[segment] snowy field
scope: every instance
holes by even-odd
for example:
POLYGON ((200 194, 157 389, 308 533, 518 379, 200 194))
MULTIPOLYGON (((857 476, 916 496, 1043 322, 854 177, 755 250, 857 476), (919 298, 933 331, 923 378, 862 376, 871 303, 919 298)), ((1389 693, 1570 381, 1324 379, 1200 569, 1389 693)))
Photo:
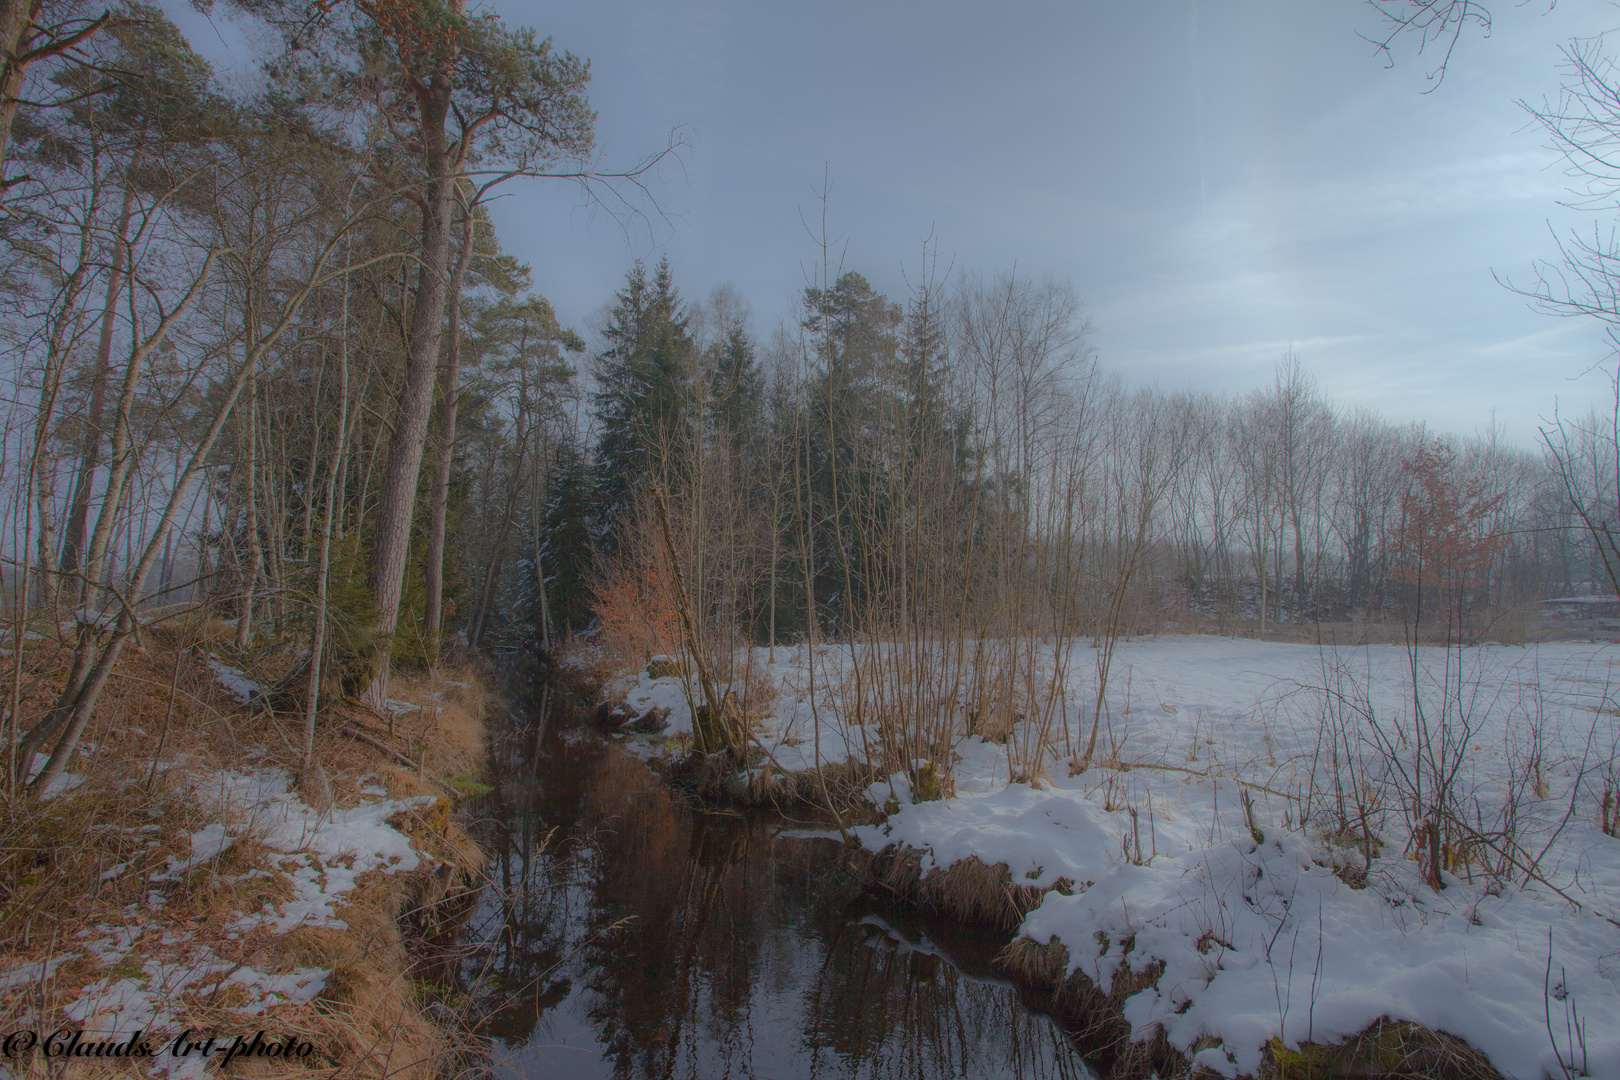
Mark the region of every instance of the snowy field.
MULTIPOLYGON (((1401 647, 1326 648, 1193 636, 1121 644, 1115 653, 1093 766, 1072 775, 1070 763, 1091 729, 1096 696, 1096 653, 1084 644, 1073 649, 1039 769, 1030 769, 1030 731, 992 742, 971 734, 955 739, 952 798, 915 803, 904 771, 872 786, 870 798, 891 811, 884 822, 857 831, 871 850, 900 842, 924 851, 924 871, 970 857, 1007 865, 1015 881, 1043 887, 1068 879, 1071 895, 1053 889, 1023 923, 1024 936, 1065 946, 1070 965, 1106 987, 1122 963, 1137 971, 1163 963, 1157 985, 1128 999, 1124 1016, 1144 1038, 1157 1025, 1183 1051, 1213 1037, 1195 1059, 1227 1076, 1256 1071, 1268 1041, 1336 1043, 1388 1015, 1463 1037, 1508 1077, 1620 1076, 1620 844, 1601 830, 1602 792, 1614 779, 1620 649, 1595 643, 1418 651, 1415 678, 1412 657, 1401 647), (1412 783, 1451 776, 1453 808, 1477 838, 1431 889, 1413 855, 1412 783), (1331 828, 1346 789, 1375 834, 1375 858, 1366 863, 1367 838, 1331 828)), ((756 736, 776 767, 792 770, 866 754, 877 725, 845 726, 839 715, 853 662, 848 647, 818 647, 814 687, 806 649, 777 649, 775 666, 758 650, 752 659, 778 693, 756 736)), ((691 713, 678 678, 651 679, 643 672, 626 680, 629 709, 668 708, 670 734, 691 729, 691 713)))

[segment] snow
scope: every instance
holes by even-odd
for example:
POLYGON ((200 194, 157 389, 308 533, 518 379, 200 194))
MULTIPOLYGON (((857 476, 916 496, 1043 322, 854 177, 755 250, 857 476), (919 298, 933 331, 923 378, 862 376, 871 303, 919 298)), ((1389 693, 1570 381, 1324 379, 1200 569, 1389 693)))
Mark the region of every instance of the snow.
MULTIPOLYGON (((184 858, 170 857, 165 868, 148 879, 153 885, 167 885, 213 862, 248 835, 285 857, 276 860, 292 881, 292 898, 243 915, 226 928, 235 936, 262 928, 279 935, 301 925, 344 928, 340 907, 360 875, 373 870, 389 873, 416 869, 425 857, 387 820, 405 809, 435 802, 432 796, 404 799, 372 798, 352 808, 319 812, 296 797, 288 774, 280 769, 206 771, 193 785, 193 795, 215 820, 191 834, 189 852, 184 858)), ((32 984, 50 976, 64 962, 82 954, 96 961, 107 974, 87 984, 63 1011, 69 1021, 115 1031, 179 1031, 183 997, 237 987, 244 998, 233 1008, 250 1017, 280 1004, 309 1002, 323 990, 331 972, 312 967, 278 973, 226 960, 188 931, 164 932, 158 941, 136 952, 144 928, 134 925, 91 927, 78 933, 78 951, 60 953, 44 964, 34 963, 0 972, 0 990, 32 984)), ((176 1077, 203 1077, 205 1061, 159 1054, 151 1067, 176 1077)), ((168 903, 162 889, 150 889, 145 904, 131 905, 130 918, 139 920, 168 903)), ((102 874, 104 880, 128 870, 122 863, 102 874)), ((251 870, 232 880, 265 875, 264 870, 251 870)), ((368 797, 385 794, 374 785, 364 792, 368 797)))
POLYGON ((216 857, 240 836, 252 834, 269 848, 294 857, 281 863, 291 876, 294 897, 278 908, 247 914, 230 927, 243 933, 263 925, 281 934, 299 925, 345 927, 336 906, 342 895, 354 889, 357 877, 373 869, 389 872, 414 870, 423 859, 405 836, 386 822, 402 810, 435 802, 433 796, 366 801, 353 808, 320 812, 306 804, 290 789, 290 777, 281 769, 266 769, 250 772, 222 771, 212 774, 202 794, 223 818, 192 835, 192 857, 152 880, 178 875, 216 857))
POLYGON ((84 606, 74 611, 74 623, 101 631, 108 631, 115 627, 119 613, 114 611, 99 612, 84 606))
MULTIPOLYGON (((840 684, 850 660, 849 648, 817 647, 814 654, 815 686, 810 681, 812 659, 807 646, 777 648, 775 665, 768 662, 766 650, 754 650, 753 662, 766 681, 777 686, 778 693, 769 713, 760 718, 756 738, 775 765, 787 773, 864 756, 864 735, 860 728, 838 724, 827 687, 840 684)), ((691 698, 701 705, 701 694, 694 679, 689 689, 678 675, 650 678, 644 669, 625 677, 620 687, 626 708, 638 717, 655 707, 668 711, 666 735, 692 731, 691 698)), ((743 693, 743 689, 724 682, 715 687, 717 694, 743 693)))
POLYGON ((0 991, 19 986, 35 984, 48 980, 60 966, 79 954, 71 952, 64 952, 41 962, 26 964, 8 971, 0 972, 0 991))
MULTIPOLYGON (((215 992, 236 986, 247 996, 237 1012, 252 1016, 280 1004, 309 1002, 324 989, 328 973, 320 969, 306 968, 275 975, 224 960, 205 945, 196 945, 179 953, 141 961, 138 974, 115 978, 110 975, 91 983, 62 1011, 67 1019, 81 1025, 93 1022, 100 1030, 124 1034, 141 1031, 176 1032, 182 1028, 175 1015, 181 995, 215 992)), ((186 1078, 204 1077, 206 1061, 158 1053, 150 1062, 151 1071, 186 1078)))
MULTIPOLYGON (((1361 855, 1329 843, 1318 827, 1300 828, 1303 794, 1326 781, 1319 745, 1323 704, 1334 692, 1356 697, 1385 727, 1412 709, 1412 658, 1401 646, 1340 648, 1186 637, 1120 643, 1115 654, 1098 738, 1099 756, 1111 763, 1069 776, 1072 751, 1089 736, 1096 691, 1094 653, 1082 644, 1071 654, 1047 758, 1031 769, 1029 724, 1019 725, 1005 744, 958 736, 951 798, 916 803, 904 771, 877 782, 867 794, 888 818, 854 832, 869 850, 900 843, 922 851, 924 872, 970 857, 1007 865, 1014 882, 1047 888, 1066 878, 1073 891, 1050 890, 1021 926, 1023 936, 1064 945, 1073 970, 1107 987, 1122 964, 1138 972, 1162 963, 1157 984, 1126 1000, 1123 1015, 1140 1038, 1157 1026, 1183 1051, 1209 1035, 1221 1041, 1197 1060, 1225 1076, 1256 1072, 1268 1041, 1333 1043, 1388 1015, 1456 1035, 1482 1051, 1506 1077, 1530 1080, 1565 1074, 1574 1024, 1586 1032, 1572 1072, 1620 1077, 1620 928, 1620 843, 1598 829, 1594 769, 1620 742, 1614 684, 1620 648, 1587 643, 1417 651, 1418 694, 1435 710, 1444 696, 1471 718, 1460 782, 1489 824, 1517 781, 1519 844, 1540 856, 1538 881, 1524 874, 1448 876, 1438 892, 1425 883, 1396 820, 1360 888, 1350 886, 1361 855), (1526 790, 1527 764, 1538 754, 1543 789, 1526 790), (1242 804, 1252 797, 1254 836, 1242 804)), ((817 649, 814 694, 806 649, 778 649, 774 667, 758 649, 751 659, 780 690, 756 737, 777 763, 791 771, 822 763, 863 755, 876 730, 842 723, 838 688, 852 667, 846 646, 817 649)), ((649 679, 643 670, 624 682, 629 709, 668 708, 670 732, 691 730, 691 711, 679 678, 649 679)), ((1043 660, 1049 673, 1057 659, 1048 645, 1043 660)))
POLYGON ((240 702, 247 703, 255 696, 262 693, 262 686, 257 682, 248 678, 239 669, 226 665, 217 655, 210 654, 207 663, 220 685, 240 702))

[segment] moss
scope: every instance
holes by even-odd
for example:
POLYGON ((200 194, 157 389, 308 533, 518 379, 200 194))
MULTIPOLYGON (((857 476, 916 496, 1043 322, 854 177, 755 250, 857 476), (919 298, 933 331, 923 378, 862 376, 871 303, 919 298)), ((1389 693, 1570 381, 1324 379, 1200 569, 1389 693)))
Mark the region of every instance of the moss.
POLYGON ((1319 1080, 1331 1075, 1335 1056, 1329 1048, 1307 1043, 1302 1044, 1296 1049, 1290 1049, 1274 1036, 1270 1044, 1271 1059, 1276 1071, 1277 1080, 1319 1080))
POLYGON ((660 656, 652 659, 646 667, 646 673, 649 678, 655 679, 669 677, 680 677, 684 674, 682 664, 673 657, 665 656, 660 656))
POLYGON ((451 784, 463 798, 473 798, 487 794, 495 789, 491 786, 481 782, 468 775, 455 776, 450 780, 451 784))
POLYGON ((913 797, 915 802, 935 801, 941 798, 943 793, 942 786, 935 761, 930 761, 917 770, 913 783, 913 797))

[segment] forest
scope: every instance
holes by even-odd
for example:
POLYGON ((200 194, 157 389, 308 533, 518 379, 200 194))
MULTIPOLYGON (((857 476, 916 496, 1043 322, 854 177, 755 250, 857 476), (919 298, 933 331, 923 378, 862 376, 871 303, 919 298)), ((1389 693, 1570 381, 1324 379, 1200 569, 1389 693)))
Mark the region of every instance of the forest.
POLYGON ((486 17, 465 22, 470 39, 447 52, 431 42, 433 8, 359 8, 318 51, 295 10, 278 16, 289 46, 257 98, 223 99, 206 67, 157 9, 59 27, 95 60, 62 66, 49 83, 61 103, 16 114, 8 140, 11 307, 7 594, 15 605, 81 613, 87 632, 51 721, 29 728, 23 745, 69 753, 142 606, 203 603, 236 623, 236 646, 297 651, 313 718, 321 681, 380 700, 390 667, 431 668, 444 643, 549 647, 597 628, 646 660, 681 643, 652 492, 661 490, 702 648, 903 635, 1120 635, 1183 617, 1230 634, 1358 620, 1399 624, 1413 593, 1394 573, 1426 469, 1457 495, 1478 535, 1497 538, 1466 588, 1467 635, 1522 636, 1539 600, 1603 586, 1564 480, 1590 503, 1605 497, 1573 458, 1597 453, 1595 428, 1562 459, 1484 434, 1461 437, 1392 424, 1324 398, 1300 357, 1280 356, 1271 384, 1223 396, 1134 386, 1097 365, 1081 300, 1063 280, 940 266, 937 247, 923 246, 910 295, 885 298, 825 247, 794 323, 760 333, 735 287, 690 301, 668 261, 631 267, 594 327, 564 328, 495 235, 483 203, 505 183, 570 182, 630 213, 649 161, 618 177, 595 171, 585 62, 486 17), (428 93, 439 69, 457 72, 456 97, 428 93))
MULTIPOLYGON (((951 866, 926 806, 998 784, 1029 794, 1072 783, 1125 839, 1107 844, 1115 864, 1152 868, 1163 840, 1147 817, 1171 789, 1132 788, 1149 744, 1132 697, 1153 679, 1166 717, 1200 708, 1171 691, 1178 634, 1316 649, 1259 699, 1312 716, 1290 757, 1230 716, 1251 757, 1227 774, 1202 772, 1197 728, 1183 774, 1212 777, 1210 821, 1230 815, 1275 876, 1265 834, 1325 837, 1324 876, 1363 890, 1400 848, 1424 896, 1465 877, 1492 897, 1537 889, 1612 935, 1613 881, 1580 898, 1572 820, 1611 848, 1620 822, 1608 683, 1595 710, 1524 697, 1490 650, 1560 637, 1565 614, 1620 592, 1620 412, 1555 415, 1529 446, 1488 422, 1470 435, 1391 421, 1321 390, 1308 351, 1282 350, 1264 384, 1216 393, 1138 381, 1100 357, 1084 297, 1061 275, 956 264, 941 236, 892 256, 909 288, 884 296, 826 223, 839 212, 824 186, 803 251, 781 253, 805 271, 789 317, 763 327, 739 287, 685 285, 678 261, 626 252, 622 283, 582 325, 566 326, 495 228, 492 200, 537 185, 562 186, 617 224, 661 216, 662 172, 693 152, 681 129, 634 161, 608 161, 597 147, 589 62, 547 38, 457 1, 222 2, 263 30, 254 84, 226 86, 157 5, 7 0, 0 12, 0 300, 6 391, 0 410, 5 781, 13 828, 63 787, 122 709, 121 673, 179 626, 213 626, 208 663, 244 679, 293 752, 284 765, 303 792, 326 783, 319 749, 356 709, 399 715, 402 685, 525 657, 577 673, 668 745, 659 752, 753 805, 801 800, 873 851, 904 842, 951 866), (1388 648, 1401 662, 1357 672, 1343 647, 1388 648), (1468 746, 1501 736, 1505 763, 1477 775, 1468 746), (846 819, 861 793, 889 815, 891 827, 846 819), (1552 776, 1556 740, 1579 759, 1568 783, 1552 776), (1256 816, 1251 793, 1275 794, 1282 826, 1256 816)), ((1045 927, 1098 986, 1131 969, 1117 943, 1147 929, 1088 908, 1103 949, 1086 969, 1065 901, 1102 896, 1095 864, 1031 855, 1023 942, 1045 927)), ((1536 116, 1569 159, 1615 190, 1600 151, 1620 125, 1601 54, 1575 50, 1563 108, 1536 116)), ((1302 1045, 1297 1028, 1252 1033, 1168 991, 1148 1013, 1177 1051, 1225 1075, 1254 1073, 1253 1047, 1302 1045)), ((1601 239, 1564 247, 1565 274, 1527 292, 1556 314, 1612 314, 1612 251, 1601 239)), ((1552 1058, 1489 1054, 1506 1075, 1585 1075, 1618 1045, 1547 1013, 1552 1058)), ((1439 45, 1478 18, 1478 5, 1418 3, 1392 29, 1439 45)), ((1353 1035, 1377 1016, 1323 1006, 1324 1042, 1353 1035)), ((1598 1027, 1616 992, 1595 974, 1581 992, 1598 1027)), ((1240 923, 1186 935, 1241 952, 1240 923)), ((1212 683, 1267 655, 1234 651, 1212 683)), ((1578 624, 1583 641, 1609 634, 1601 614, 1578 624)), ((1603 953, 1591 930, 1571 964, 1603 953)))

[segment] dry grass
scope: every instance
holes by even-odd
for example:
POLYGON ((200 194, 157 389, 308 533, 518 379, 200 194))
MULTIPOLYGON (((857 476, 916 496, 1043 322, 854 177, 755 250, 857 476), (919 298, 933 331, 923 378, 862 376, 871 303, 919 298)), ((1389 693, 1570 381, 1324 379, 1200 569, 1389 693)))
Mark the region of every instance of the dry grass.
MULTIPOLYGON (((482 855, 459 826, 441 778, 475 778, 481 761, 485 694, 472 672, 450 672, 448 678, 465 686, 398 679, 392 696, 424 706, 396 720, 393 741, 417 767, 409 768, 339 731, 350 706, 322 715, 315 744, 334 806, 355 806, 367 784, 381 784, 391 796, 437 795, 435 804, 397 815, 393 823, 440 861, 410 873, 364 873, 339 905, 348 930, 301 928, 286 934, 230 930, 241 916, 287 900, 293 893, 282 853, 271 850, 243 821, 228 822, 238 837, 215 858, 171 879, 164 871, 191 858, 190 835, 221 818, 199 795, 212 769, 297 768, 301 717, 274 716, 261 704, 245 707, 222 689, 201 661, 211 650, 226 655, 229 627, 212 622, 145 631, 140 646, 128 649, 68 771, 81 779, 75 789, 46 800, 13 797, 0 824, 0 972, 31 967, 42 975, 0 991, 0 1028, 63 1026, 62 1010, 92 982, 128 977, 142 983, 149 961, 173 969, 223 962, 222 974, 192 981, 163 1004, 178 1026, 209 1033, 295 1032, 320 1051, 303 1064, 322 1073, 341 1063, 343 1076, 431 1077, 462 1050, 456 1035, 429 1017, 417 979, 453 930, 482 855), (325 987, 313 1001, 245 1015, 246 993, 228 982, 229 972, 244 967, 271 974, 312 967, 329 971, 325 987), (134 936, 133 945, 107 968, 87 946, 117 935, 134 936)), ((67 655, 58 641, 29 642, 22 679, 24 726, 48 704, 65 674, 67 655)), ((246 1059, 230 1066, 238 1075, 289 1075, 288 1064, 246 1059)), ((19 1075, 46 1075, 38 1055, 19 1075)), ((386 719, 372 714, 369 721, 387 738, 386 719)), ((275 674, 262 668, 247 673, 267 679, 275 674)))
POLYGON ((1153 965, 1143 972, 1131 972, 1127 964, 1120 967, 1106 992, 1079 972, 1067 975, 1069 956, 1060 942, 1043 945, 1023 936, 1010 943, 997 958, 996 965, 1015 982, 1042 995, 1099 1077, 1109 1080, 1145 1080, 1153 1076, 1176 1077, 1192 1076, 1189 1057, 1169 1045, 1161 1029, 1155 1028, 1149 1038, 1139 1040, 1122 1016, 1125 999, 1155 984, 1162 973, 1162 964, 1153 965))
POLYGON ((683 734, 666 741, 667 757, 653 762, 676 786, 701 802, 735 808, 766 807, 780 812, 829 811, 846 824, 873 820, 873 809, 863 793, 878 777, 877 770, 862 762, 852 760, 789 773, 773 767, 760 749, 753 748, 747 768, 740 768, 724 754, 705 755, 689 752, 690 740, 683 734))
POLYGON ((1501 1076, 1481 1053, 1450 1035, 1384 1017, 1353 1037, 1335 1045, 1303 1044, 1291 1050, 1274 1039, 1259 1080, 1326 1080, 1331 1077, 1378 1077, 1387 1080, 1501 1080, 1501 1076))
MULTIPOLYGON (((921 866, 922 853, 917 849, 892 845, 869 858, 868 874, 878 890, 891 898, 953 919, 993 926, 1010 934, 1015 931, 1027 913, 1039 905, 1047 890, 1015 883, 1005 863, 989 866, 972 857, 922 875, 921 866)), ((1052 887, 1065 892, 1071 884, 1061 881, 1052 887)))

